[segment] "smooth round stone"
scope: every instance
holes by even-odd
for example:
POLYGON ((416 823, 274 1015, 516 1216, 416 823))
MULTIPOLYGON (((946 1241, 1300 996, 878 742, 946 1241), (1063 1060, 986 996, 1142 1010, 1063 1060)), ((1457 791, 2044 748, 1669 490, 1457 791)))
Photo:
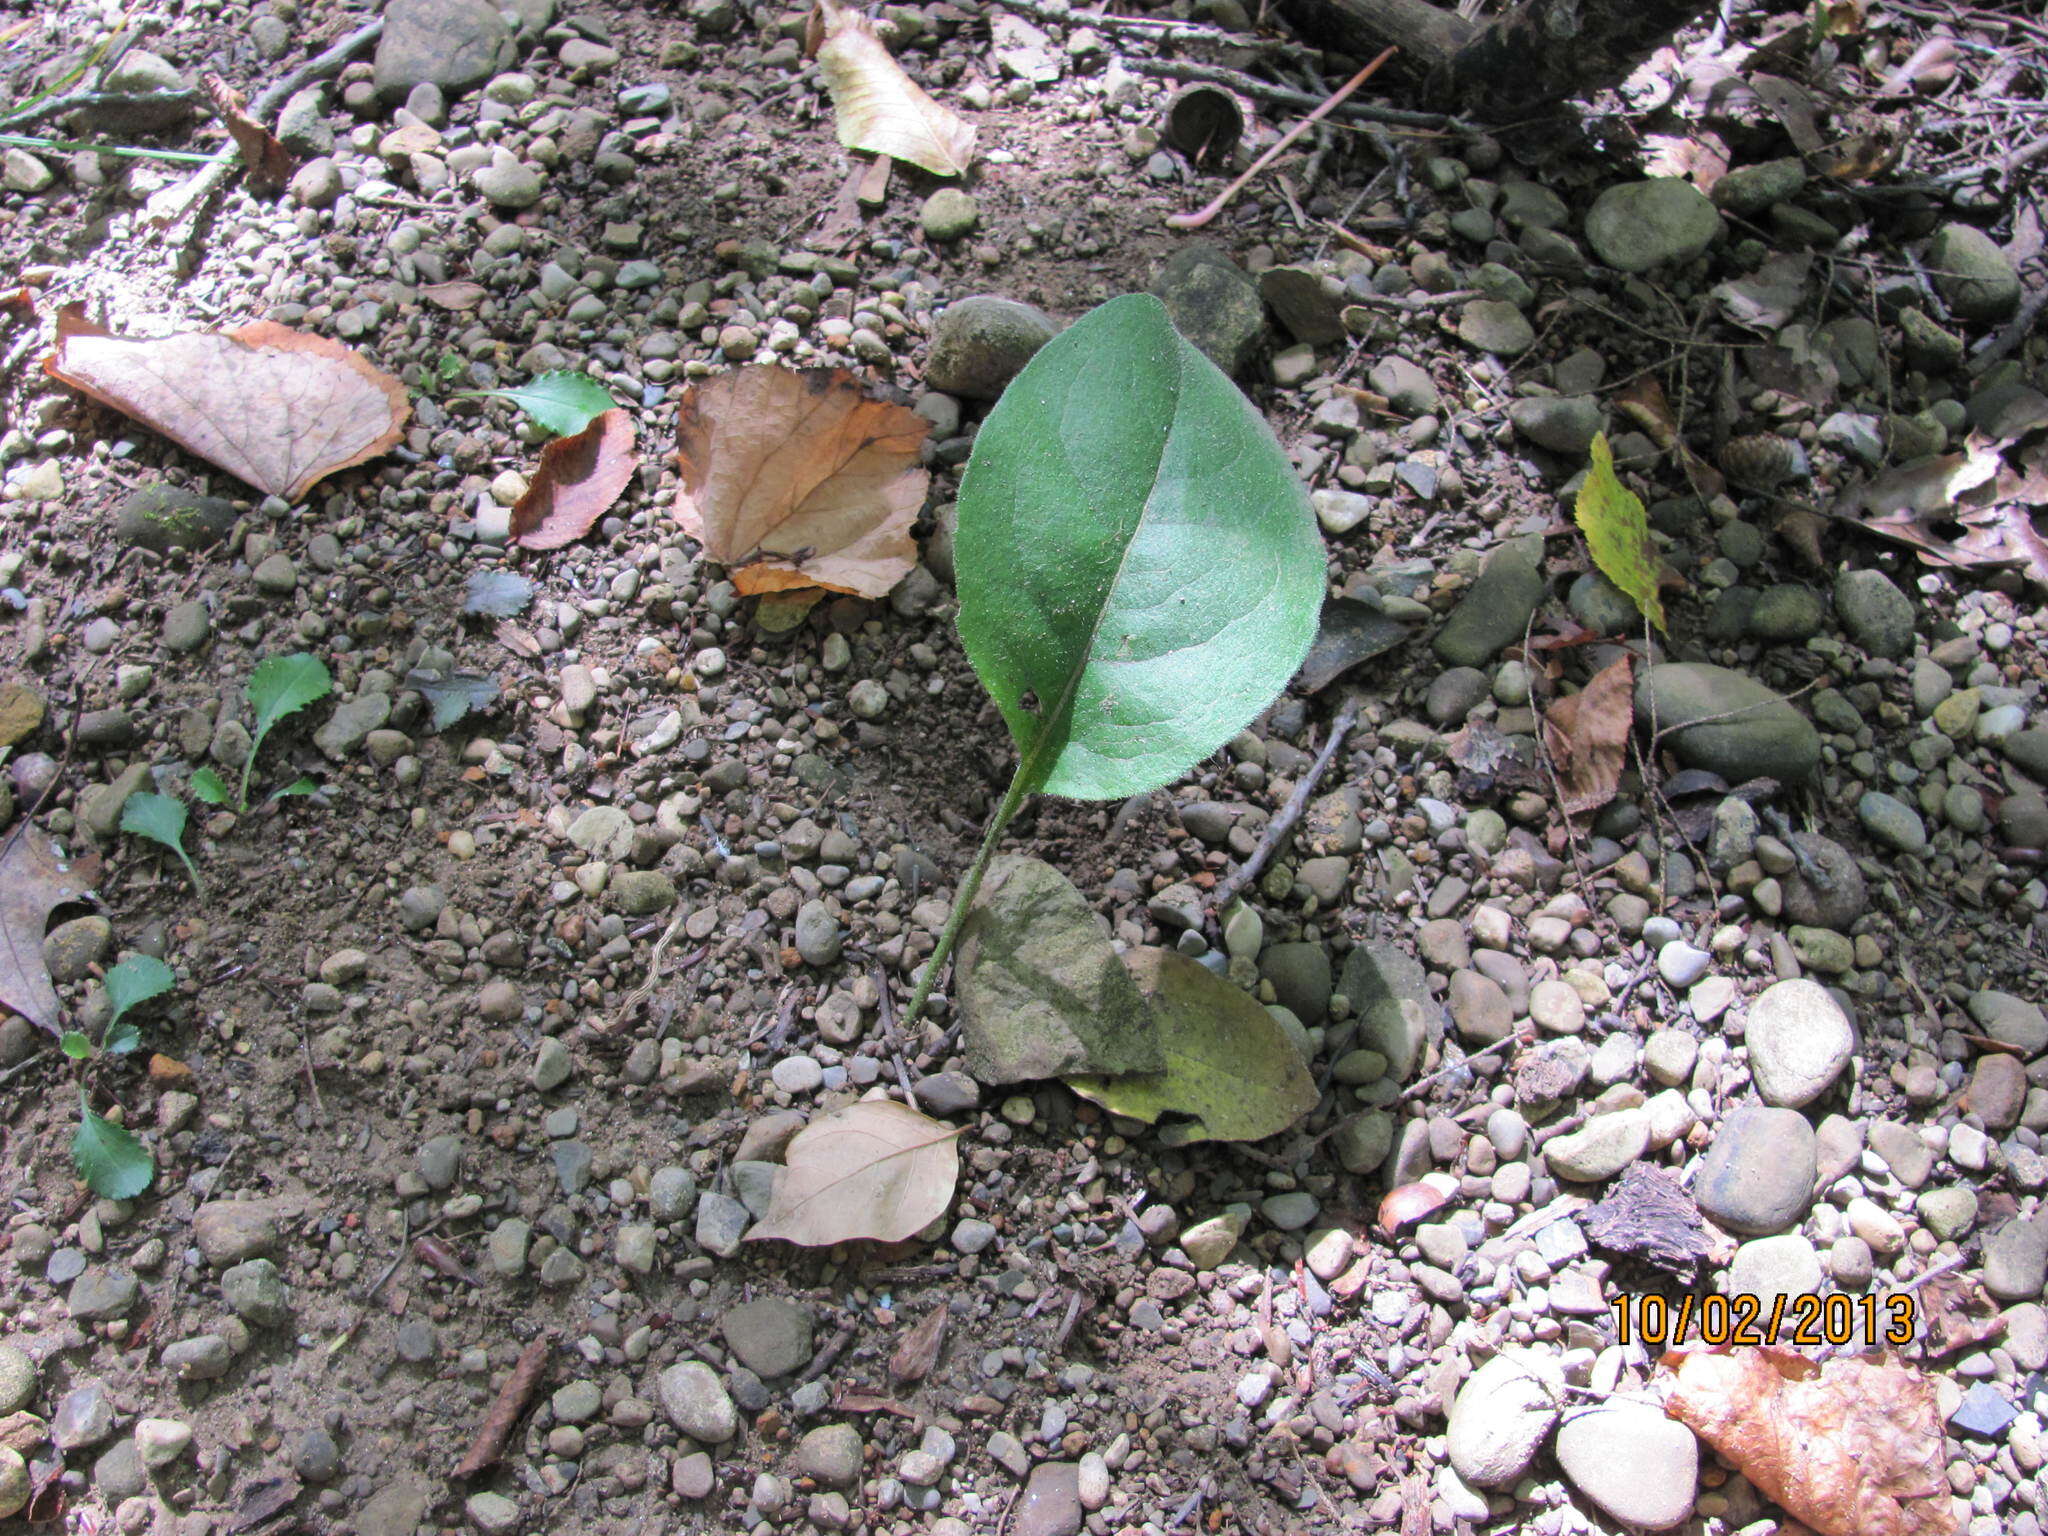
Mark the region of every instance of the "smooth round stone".
POLYGON ((1712 955, 1680 940, 1674 940, 1660 947, 1657 959, 1657 968, 1662 979, 1674 989, 1683 990, 1690 987, 1704 975, 1712 962, 1712 955))
POLYGON ((1560 1034, 1576 1034, 1584 1029, 1586 1020, 1584 1001, 1568 983, 1557 979, 1547 979, 1536 983, 1530 988, 1529 1009, 1531 1018, 1543 1029, 1560 1034))
POLYGON ((1499 1488, 1513 1482, 1529 1467, 1557 1418, 1563 1393, 1557 1362, 1547 1357, 1505 1351, 1480 1367, 1463 1384, 1448 1416, 1447 1447, 1451 1465, 1466 1483, 1478 1488, 1499 1488))
POLYGON ((1607 265, 1630 274, 1691 259, 1703 253, 1722 232, 1722 217, 1708 197, 1689 182, 1675 178, 1651 178, 1610 188, 1597 198, 1586 216, 1585 235, 1596 256, 1607 265))
POLYGON ((1854 1052, 1855 1038, 1851 1022, 1824 986, 1804 978, 1777 982, 1751 1003, 1745 1027, 1751 1074, 1766 1104, 1796 1109, 1814 1101, 1832 1085, 1854 1052))
POLYGON ((1690 1429, 1649 1406, 1620 1402, 1574 1415, 1560 1427, 1553 1447, 1560 1466, 1576 1487, 1615 1520, 1627 1526, 1660 1531, 1680 1524, 1691 1514, 1696 1493, 1699 1444, 1690 1429))
POLYGON ((1791 1298, 1821 1290, 1825 1279, 1822 1261, 1811 1243, 1798 1233, 1757 1239, 1740 1245, 1728 1269, 1727 1285, 1728 1295, 1755 1295, 1767 1313, 1780 1296, 1791 1298))
POLYGON ((1663 741, 1686 766, 1707 769, 1735 784, 1756 777, 1771 777, 1788 784, 1806 779, 1820 759, 1820 736, 1812 724, 1787 699, 1744 673, 1705 663, 1666 663, 1646 669, 1636 687, 1635 710, 1638 727, 1663 733, 1663 741))
POLYGON ((1718 1224, 1738 1233, 1762 1235, 1781 1231, 1799 1220, 1811 1205, 1818 1155, 1815 1132, 1805 1117, 1793 1109, 1744 1106, 1725 1116, 1701 1165, 1693 1191, 1701 1210, 1718 1224))
POLYGON ((1858 802, 1857 815, 1860 822, 1873 839, 1897 852, 1914 855, 1924 852, 1928 845, 1928 836, 1920 814, 1903 801, 1880 791, 1867 791, 1858 802))
POLYGON ((777 1088, 792 1094, 810 1093, 816 1090, 823 1081, 824 1070, 820 1063, 808 1056, 792 1056, 777 1062, 771 1072, 771 1078, 777 1088))
POLYGON ((1550 1171, 1558 1177, 1577 1182, 1599 1182, 1611 1177, 1643 1154, 1648 1144, 1650 1128, 1648 1116, 1638 1109, 1626 1109, 1596 1116, 1577 1132, 1555 1138, 1545 1147, 1544 1156, 1550 1171))

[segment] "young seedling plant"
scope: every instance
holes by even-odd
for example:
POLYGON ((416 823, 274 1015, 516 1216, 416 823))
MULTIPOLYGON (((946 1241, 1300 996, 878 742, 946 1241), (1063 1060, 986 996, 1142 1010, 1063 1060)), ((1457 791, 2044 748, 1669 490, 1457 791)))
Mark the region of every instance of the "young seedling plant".
POLYGON ((123 808, 120 827, 123 832, 155 842, 171 851, 183 865, 200 901, 205 902, 205 890, 201 879, 182 842, 188 819, 186 807, 175 798, 152 792, 137 792, 129 797, 123 808))
POLYGON ((954 945, 1002 834, 1032 792, 1082 800, 1123 799, 1167 785, 1237 734, 1287 686, 1317 633, 1326 557, 1304 489, 1265 420, 1224 373, 1175 331, 1158 299, 1137 294, 1108 301, 1046 344, 1008 388, 981 428, 961 483, 955 548, 960 632, 970 663, 1004 716, 1020 758, 907 1007, 904 1028, 915 1024, 954 945))
POLYGON ((521 409, 538 428, 553 437, 571 437, 585 430, 598 416, 618 404, 606 387, 588 375, 564 370, 541 374, 527 384, 505 389, 462 391, 451 395, 450 399, 491 398, 506 399, 521 409))
MULTIPOLYGON (((95 1193, 110 1199, 129 1199, 141 1194, 154 1179, 155 1167, 149 1152, 131 1132, 91 1109, 82 1077, 79 1086, 80 1123, 71 1143, 74 1162, 82 1178, 95 1193)), ((171 989, 176 976, 165 962, 147 955, 134 955, 109 969, 104 983, 113 1011, 97 1047, 83 1031, 69 1029, 59 1039, 64 1054, 85 1068, 101 1056, 121 1056, 133 1052, 140 1044, 140 1033, 127 1016, 136 1006, 171 989)))
MULTIPOLYGON (((195 797, 211 805, 233 805, 238 812, 247 812, 250 777, 254 763, 267 734, 283 719, 332 692, 333 682, 327 666, 317 657, 304 652, 266 659, 256 668, 244 690, 253 712, 249 747, 243 762, 239 788, 232 795, 226 782, 211 767, 203 767, 193 774, 191 785, 195 797)), ((269 799, 313 793, 317 786, 309 777, 302 777, 273 792, 269 799)))

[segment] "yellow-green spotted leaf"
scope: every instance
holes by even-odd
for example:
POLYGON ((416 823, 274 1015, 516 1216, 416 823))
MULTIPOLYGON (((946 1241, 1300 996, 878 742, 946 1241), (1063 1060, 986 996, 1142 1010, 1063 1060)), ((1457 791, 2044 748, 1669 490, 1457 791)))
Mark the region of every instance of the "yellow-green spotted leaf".
POLYGON ((1172 1146, 1207 1140, 1256 1141, 1288 1129, 1317 1105, 1319 1095, 1299 1048, 1272 1015, 1242 990, 1178 952, 1150 946, 1129 951, 1123 958, 1148 1006, 1167 1067, 1163 1073, 1116 1077, 1070 1076, 1064 1080, 1076 1092, 1116 1114, 1154 1124, 1164 1116, 1179 1117, 1161 1129, 1161 1140, 1172 1146))
POLYGON ((1667 629, 1658 580, 1659 561, 1650 537, 1644 505, 1619 481, 1606 435, 1597 433, 1591 445, 1591 463, 1576 500, 1576 520, 1585 536, 1596 567, 1619 589, 1632 599, 1641 613, 1660 631, 1667 629))

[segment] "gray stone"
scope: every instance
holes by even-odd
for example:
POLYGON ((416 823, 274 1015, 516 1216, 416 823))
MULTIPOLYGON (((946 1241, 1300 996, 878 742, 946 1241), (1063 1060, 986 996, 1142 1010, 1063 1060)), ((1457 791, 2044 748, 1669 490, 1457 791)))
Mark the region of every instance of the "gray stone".
POLYGON ((1107 927, 1082 894, 1055 869, 1039 860, 1007 854, 994 860, 961 932, 954 987, 970 1074, 985 1085, 1052 1078, 1079 1071, 1113 1074, 1161 1071, 1164 1062, 1139 990, 1111 945, 1107 927))
POLYGON ((1432 648, 1439 659, 1451 666, 1482 666, 1507 645, 1521 641, 1546 589, 1540 571, 1519 544, 1498 548, 1436 635, 1432 648))
POLYGON ((384 11, 385 29, 377 43, 372 74, 379 96, 388 103, 402 102, 420 83, 431 82, 448 98, 482 83, 511 63, 514 52, 512 34, 499 8, 488 0, 391 0, 384 11))
POLYGON ((978 205, 972 195, 956 187, 943 187, 928 195, 920 210, 920 227, 927 238, 940 243, 948 243, 963 238, 974 230, 978 221, 978 205))
POLYGON ((383 693, 363 693, 337 706, 328 720, 314 734, 314 743, 330 761, 339 762, 361 748, 370 733, 384 726, 390 715, 391 696, 383 693))
POLYGON ((927 357, 926 382, 933 390, 974 399, 995 399, 1038 350, 1059 331, 1058 324, 1042 310, 989 294, 961 299, 947 306, 938 317, 927 357))
POLYGON ((1645 622, 1634 600, 1620 590, 1605 574, 1593 569, 1575 577, 1567 594, 1567 608, 1582 626, 1599 635, 1618 635, 1640 630, 1645 622))
POLYGON ((1938 289, 1954 315, 1964 320, 1991 321, 2001 320, 2016 310, 2021 292, 2020 279, 2000 247, 1981 230, 1969 225, 1949 224, 1938 231, 1928 245, 1925 263, 1938 289))
POLYGON ((226 1269, 221 1278, 222 1297, 229 1308, 239 1316, 259 1326, 278 1326, 289 1320, 290 1312, 282 1276, 273 1262, 266 1258, 256 1258, 226 1269))
POLYGON ((813 1356, 813 1320, 808 1310, 781 1298, 764 1297, 729 1309, 720 1320, 720 1331, 735 1356, 759 1377, 770 1378, 788 1375, 808 1364, 813 1356))
POLYGON ((840 1423, 821 1426, 807 1432, 798 1444, 791 1461, 792 1470, 829 1488, 845 1489, 852 1486, 858 1478, 863 1464, 864 1448, 860 1433, 850 1424, 840 1423))
POLYGON ((1641 1156, 1649 1143, 1650 1123, 1648 1115, 1640 1109, 1625 1109, 1593 1116, 1579 1131, 1552 1139, 1543 1150, 1546 1164, 1557 1177, 1583 1183, 1601 1182, 1613 1176, 1641 1156))
POLYGON ((2048 1217, 2036 1216, 2030 1219, 2009 1221, 1986 1237, 1983 1250, 1983 1284, 1993 1297, 2006 1302, 2036 1301, 2042 1299, 2044 1278, 2048 1278, 2048 1217))
POLYGON ((607 885, 607 894, 612 904, 622 913, 629 916, 647 916, 666 911, 674 906, 679 898, 679 893, 673 880, 660 870, 616 870, 607 885))
POLYGON ((1799 833, 1786 840, 1798 857, 1794 869, 1782 879, 1784 915, 1794 924, 1846 933, 1863 916, 1868 904, 1867 888, 1861 872, 1850 852, 1834 841, 1817 834, 1799 833))
POLYGON ((729 1258, 738 1252, 746 1229, 752 1220, 751 1212, 741 1201, 719 1192, 706 1191, 699 1197, 696 1209, 695 1238, 699 1246, 718 1257, 729 1258))
POLYGON ((1811 1103, 1831 1086, 1853 1054, 1855 1038, 1851 1022, 1825 987, 1804 978, 1775 982, 1749 1006, 1746 1029, 1751 1074, 1766 1104, 1796 1109, 1811 1103))
POLYGON ((485 1536, 504 1536, 520 1527, 522 1516, 518 1504, 512 1499, 494 1491, 483 1490, 470 1495, 465 1502, 465 1511, 471 1524, 485 1536))
POLYGON ((1789 201, 1804 187, 1807 177, 1803 162, 1792 156, 1733 169, 1716 181, 1710 193, 1712 201, 1727 212, 1746 218, 1764 213, 1774 204, 1789 201))
POLYGON ((2006 756, 2012 763, 2037 781, 2048 783, 2048 728, 2037 727, 2013 732, 2005 737, 2001 745, 2006 756))
POLYGON ((840 926, 831 906, 823 900, 806 901, 799 909, 795 921, 795 942, 800 957, 807 964, 821 967, 831 965, 839 958, 843 945, 840 926))
POLYGON ((1363 1176, 1373 1174, 1384 1162, 1393 1145, 1394 1123, 1391 1116, 1382 1111, 1370 1110, 1354 1114, 1341 1123, 1333 1138, 1334 1149, 1340 1163, 1348 1173, 1363 1176))
POLYGON ((0 1343, 0 1418, 28 1407, 35 1398, 38 1388, 38 1369, 35 1360, 21 1349, 12 1344, 0 1343))
POLYGON ((323 1427, 314 1426, 305 1430, 299 1437, 293 1453, 293 1468, 304 1481, 322 1484, 332 1481, 341 1470, 341 1452, 332 1435, 323 1427))
POLYGON ((210 1380, 225 1375, 233 1364, 234 1350, 224 1338, 216 1334, 202 1334, 170 1344, 163 1350, 162 1363, 173 1375, 184 1380, 210 1380))
POLYGON ((2024 1057, 2031 1058, 2048 1049, 2048 1017, 2038 1005, 2012 994, 1993 990, 1983 990, 1968 999, 1967 1007, 1972 1019, 1986 1035, 2018 1050, 2024 1057))
POLYGON ((1249 365, 1265 333, 1264 305, 1257 286, 1220 248, 1206 243, 1182 247, 1164 266, 1150 289, 1164 304, 1178 332, 1227 374, 1235 377, 1249 365))
POLYGON ((407 1479, 401 1479, 376 1489, 355 1515, 355 1536, 415 1536, 428 1507, 430 1496, 426 1486, 407 1479))
POLYGON ((1778 1232, 1800 1220, 1811 1204, 1817 1165, 1817 1145, 1812 1126, 1793 1109, 1746 1106, 1732 1110, 1722 1121, 1701 1166, 1693 1191, 1701 1211, 1731 1232, 1760 1235, 1778 1232))
POLYGON ((1833 597, 1837 615, 1850 638, 1872 655, 1894 660, 1910 653, 1915 633, 1915 613, 1911 600, 1881 570, 1861 569, 1842 572, 1834 582, 1833 597))
POLYGON ((1540 396, 1513 401, 1509 408, 1509 417, 1516 431, 1540 447, 1575 458, 1584 456, 1602 425, 1602 414, 1598 401, 1589 396, 1540 396))
POLYGON ((1373 365, 1368 375, 1370 389, 1386 398, 1390 409, 1403 416, 1413 418, 1436 412, 1441 402, 1439 392, 1429 372, 1408 359, 1397 355, 1382 358, 1373 365))
POLYGON ((125 1316, 134 1306, 139 1296, 139 1281, 129 1269, 110 1265, 88 1268, 73 1283, 67 1297, 67 1308, 71 1317, 82 1322, 107 1321, 125 1316))
POLYGON ((732 1439, 738 1429, 738 1414, 734 1402, 716 1372, 698 1360, 674 1364, 662 1372, 656 1381, 656 1397, 666 1417, 679 1433, 704 1444, 722 1444, 732 1439))
POLYGON ((145 1468, 161 1469, 177 1461, 189 1447, 194 1436, 190 1425, 178 1420, 163 1418, 143 1418, 137 1422, 134 1432, 135 1442, 145 1468))
POLYGON ((1747 619, 1746 630, 1752 638, 1774 643, 1802 643, 1820 633, 1826 619, 1826 608, 1819 592, 1801 584, 1776 584, 1759 593, 1747 619))
POLYGON ((1010 1536, 1079 1536, 1085 1516, 1079 1490, 1079 1470, 1076 1463, 1045 1461, 1035 1466, 1015 1507, 1015 1515, 1010 1527, 1010 1536))
POLYGON ((196 550, 211 546, 227 535, 237 521, 233 506, 227 499, 202 495, 187 489, 159 482, 146 485, 124 497, 116 511, 116 536, 124 543, 162 554, 177 550, 196 550))
POLYGON ((1558 1418, 1563 1398, 1563 1381, 1553 1358, 1519 1351, 1504 1351, 1478 1368, 1462 1385, 1450 1410, 1447 1437, 1449 1463, 1466 1483, 1480 1489, 1510 1485, 1526 1471, 1558 1418))
POLYGON ((1315 1026, 1325 1017, 1332 992, 1332 969, 1327 949, 1319 942, 1270 945, 1259 959, 1261 976, 1273 985, 1278 1002, 1292 1012, 1304 1025, 1315 1026))
POLYGON ((98 1381, 87 1381, 60 1399, 49 1423, 49 1438, 58 1449, 65 1452, 92 1447, 104 1442, 113 1432, 115 1418, 114 1407, 106 1387, 98 1381))
POLYGON ((491 162, 477 169, 471 177, 472 186, 494 207, 510 210, 525 209, 538 202, 544 191, 544 183, 537 172, 501 149, 491 162))
POLYGON ((95 967, 103 961, 111 944, 112 928, 109 919, 93 914, 60 923, 45 935, 42 946, 44 966, 53 981, 69 984, 87 980, 95 967))
POLYGON ((1341 317, 1341 287, 1309 267, 1281 265, 1269 268, 1258 276, 1258 291, 1284 326, 1298 341, 1314 346, 1324 346, 1342 339, 1345 333, 1341 317))
POLYGON ((1789 783, 1805 780, 1819 761, 1820 737, 1814 726, 1783 697, 1744 673, 1706 663, 1668 663, 1646 668, 1638 682, 1634 701, 1637 726, 1661 732, 1664 742, 1686 766, 1707 769, 1736 784, 1761 775, 1789 783))
POLYGON ((211 635, 211 616, 203 600, 194 598, 174 605, 165 613, 162 629, 162 640, 166 649, 174 654, 186 654, 196 651, 205 645, 211 635))
POLYGON ((1928 834, 1919 813, 1903 801, 1886 793, 1874 790, 1864 792, 1857 805, 1857 815, 1860 823, 1875 841, 1897 852, 1912 855, 1924 852, 1928 844, 1928 834))
MULTIPOLYGON (((195 102, 130 102, 101 101, 80 114, 91 127, 116 136, 159 133, 183 123, 199 109, 195 102)), ((194 81, 160 56, 139 48, 126 51, 95 88, 109 95, 137 95, 191 89, 194 81)))
POLYGON ((1710 200, 1689 182, 1673 178, 1652 178, 1609 188, 1598 197, 1586 216, 1585 238, 1600 261, 1623 272, 1643 272, 1659 266, 1690 260, 1704 253, 1721 233, 1723 219, 1710 200))
POLYGON ((33 1490, 33 1485, 26 1463, 21 1454, 10 1446, 0 1446, 0 1519, 10 1519, 29 1503, 33 1490))
POLYGON ((1476 299, 1464 306, 1457 323, 1457 334, 1462 341, 1477 350, 1514 358, 1527 351, 1535 342, 1534 328, 1518 308, 1506 300, 1476 299))
POLYGON ((1697 1489, 1698 1441, 1690 1429, 1645 1404, 1619 1401, 1611 1405, 1589 1409, 1564 1421, 1553 1444, 1558 1463, 1576 1487, 1617 1522, 1631 1528, 1662 1530, 1681 1524, 1691 1514, 1697 1489))
POLYGON ((1814 1246, 1804 1237, 1795 1233, 1756 1239, 1739 1246, 1727 1272, 1728 1294, 1757 1296, 1767 1315, 1780 1297, 1791 1298, 1822 1290, 1824 1282, 1823 1264, 1814 1246))

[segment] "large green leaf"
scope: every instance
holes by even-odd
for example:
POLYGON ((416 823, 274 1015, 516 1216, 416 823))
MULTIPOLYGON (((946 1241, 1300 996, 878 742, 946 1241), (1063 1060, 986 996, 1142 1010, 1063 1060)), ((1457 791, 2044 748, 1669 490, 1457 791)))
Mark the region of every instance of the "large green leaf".
POLYGON ((1642 502, 1620 482, 1605 433, 1598 433, 1591 443, 1591 462, 1575 503, 1575 514, 1597 568, 1662 632, 1666 627, 1659 583, 1659 563, 1642 502))
MULTIPOLYGON (((154 956, 136 953, 107 970, 104 983, 113 1011, 107 1035, 107 1047, 110 1051, 133 1050, 133 1044, 116 1047, 113 1029, 131 1009, 172 989, 176 980, 172 968, 154 956)), ((132 1036, 134 1026, 128 1025, 128 1031, 132 1036)))
POLYGON ((1166 1064, 1164 1073, 1117 1077, 1070 1076, 1065 1081, 1077 1092, 1120 1115, 1156 1124, 1163 1115, 1180 1116, 1161 1129, 1161 1141, 1172 1146, 1207 1140, 1254 1141, 1282 1132, 1314 1109, 1320 1097, 1299 1048, 1270 1013, 1246 993, 1188 957, 1162 948, 1137 948, 1122 957, 1148 1004, 1166 1064))
POLYGON ((136 792, 125 802, 120 823, 121 830, 153 841, 173 852, 184 866, 195 889, 203 895, 203 884, 191 859, 182 845, 182 838, 187 825, 188 814, 184 805, 174 798, 151 792, 136 792))
POLYGON ((982 428, 962 483, 955 550, 962 638, 971 662, 1005 717, 1022 757, 1021 788, 1081 799, 1120 798, 1168 784, 1240 731, 1292 678, 1316 633, 1324 579, 1324 552, 1305 492, 1268 425, 1226 376, 1176 333, 1157 299, 1137 294, 1108 301, 1045 345, 1008 388, 982 428))
POLYGON ((572 436, 584 430, 592 420, 618 403, 607 388, 592 377, 571 371, 556 371, 543 374, 524 385, 510 388, 467 392, 467 397, 502 398, 515 404, 545 431, 556 436, 572 436))
POLYGON ((73 1161, 90 1189, 107 1199, 131 1199, 146 1190, 156 1174, 152 1157, 132 1133, 91 1111, 80 1094, 80 1123, 72 1142, 73 1161))

